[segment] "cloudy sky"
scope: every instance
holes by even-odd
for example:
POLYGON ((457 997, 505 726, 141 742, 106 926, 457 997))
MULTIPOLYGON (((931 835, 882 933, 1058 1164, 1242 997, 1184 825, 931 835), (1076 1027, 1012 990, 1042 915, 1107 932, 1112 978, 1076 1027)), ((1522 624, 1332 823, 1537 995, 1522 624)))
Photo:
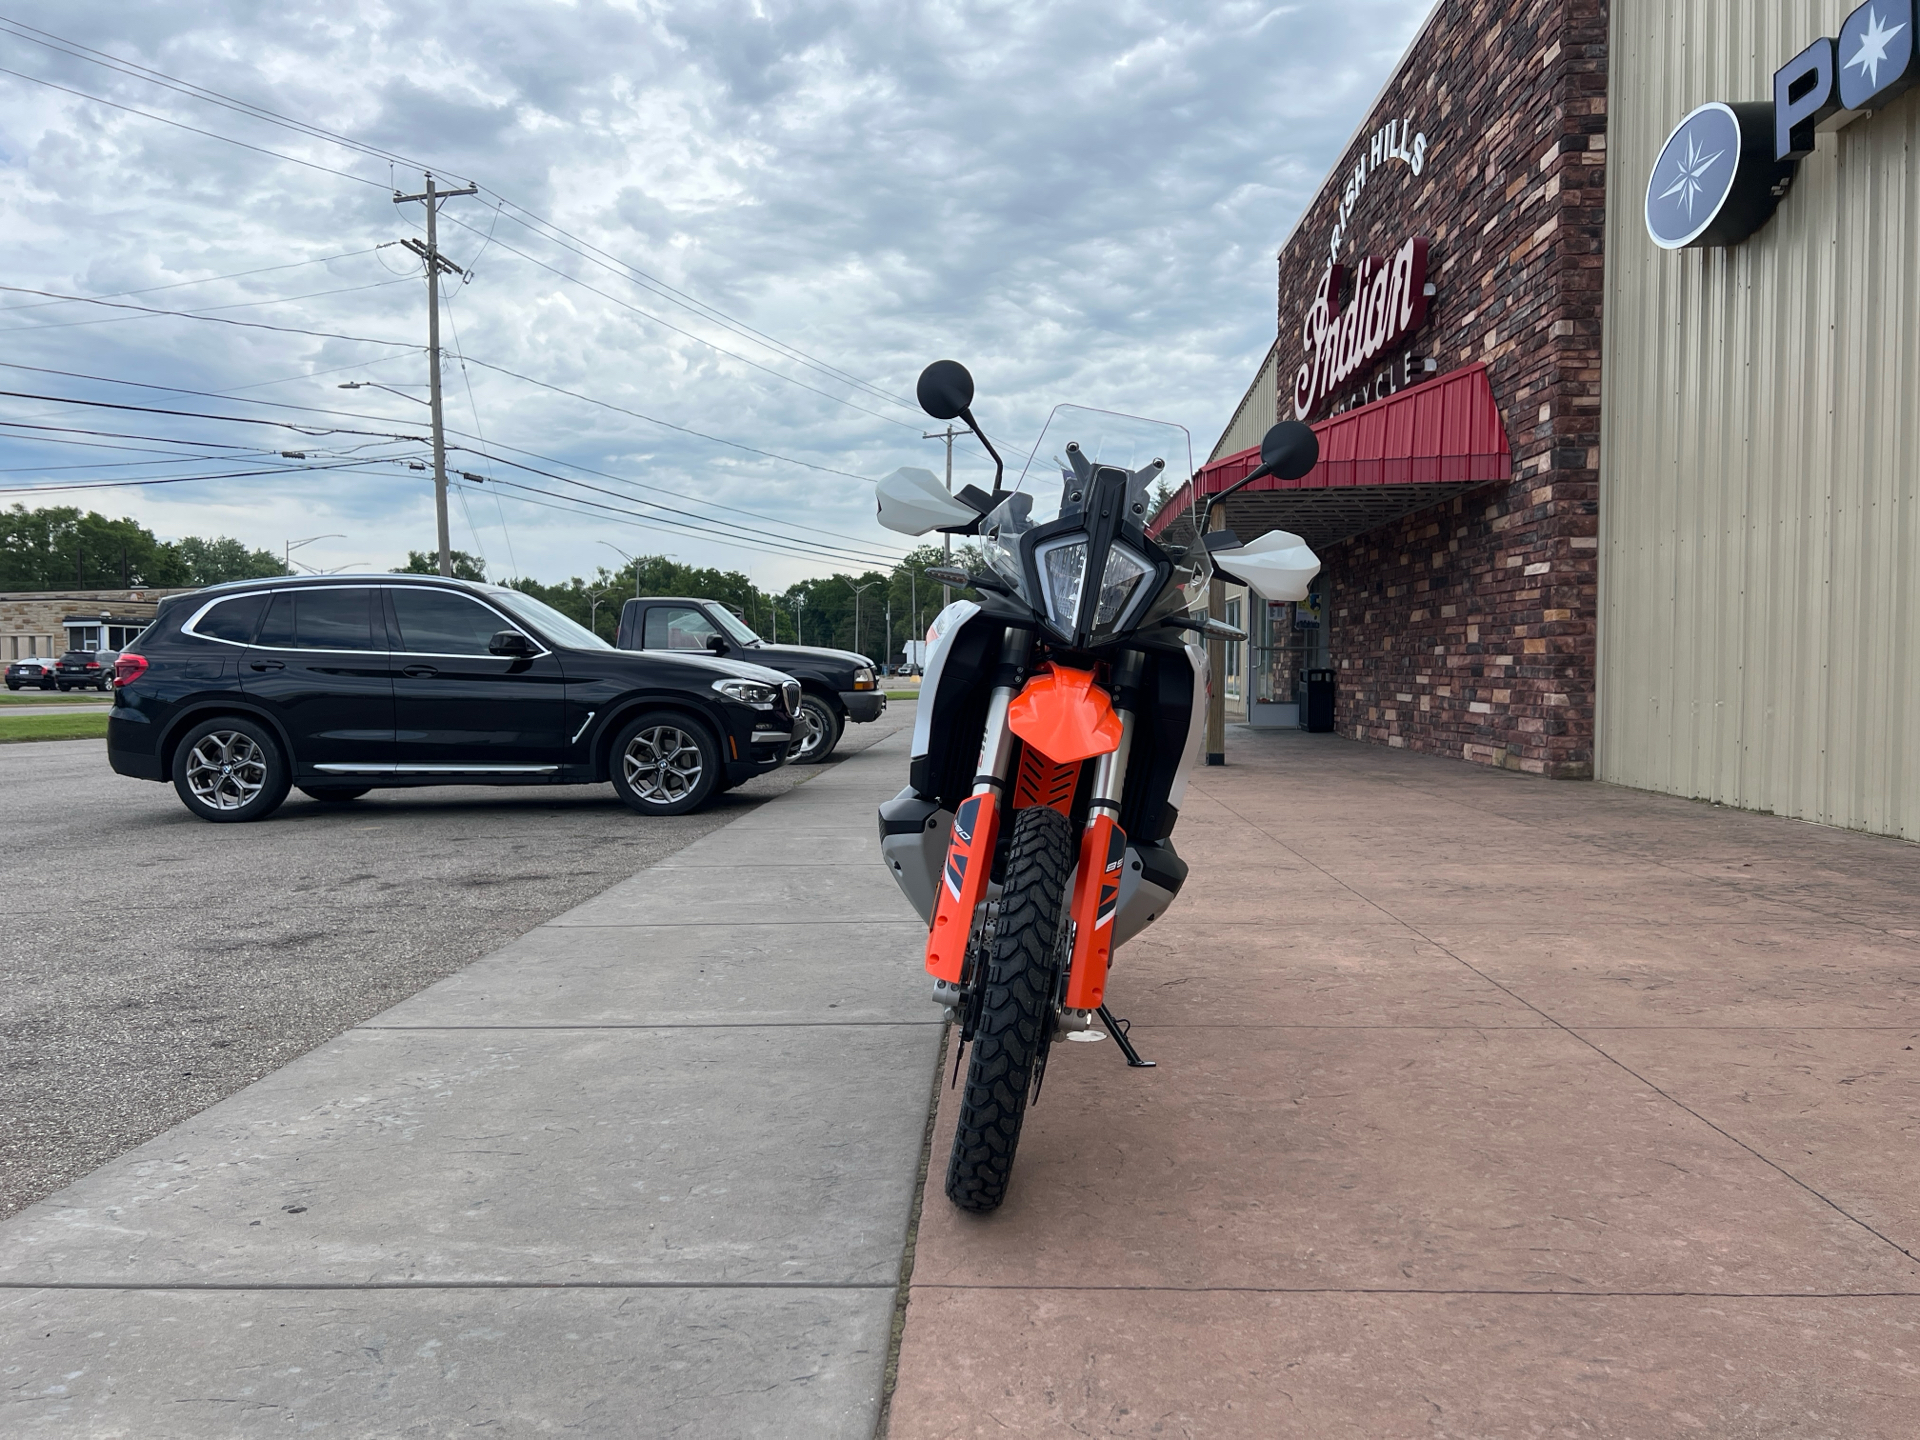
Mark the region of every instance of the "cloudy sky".
MULTIPOLYGON (((952 355, 975 372, 978 418, 1007 454, 1031 448, 1052 405, 1068 401, 1181 422, 1204 459, 1274 334, 1273 254, 1426 12, 1429 0, 1178 3, 622 3, 430 5, 417 0, 180 4, 13 0, 0 26, 0 284, 0 390, 0 446, 0 488, 210 475, 196 482, 0 496, 0 503, 70 503, 142 520, 163 536, 227 533, 261 547, 337 532, 295 553, 314 567, 387 568, 434 541, 431 490, 424 429, 426 298, 418 260, 397 242, 420 234, 423 207, 391 201, 422 186, 422 165, 481 193, 447 203, 441 246, 468 274, 444 307, 450 467, 488 477, 454 498, 454 546, 484 553, 490 574, 558 579, 621 562, 612 547, 747 570, 766 587, 898 555, 905 546, 872 523, 869 478, 942 457, 910 399, 922 364, 952 355), (242 112, 249 105, 344 138, 338 142, 242 112), (74 405, 80 399, 218 419, 74 405)), ((955 448, 963 479, 991 478, 970 440, 955 448)))

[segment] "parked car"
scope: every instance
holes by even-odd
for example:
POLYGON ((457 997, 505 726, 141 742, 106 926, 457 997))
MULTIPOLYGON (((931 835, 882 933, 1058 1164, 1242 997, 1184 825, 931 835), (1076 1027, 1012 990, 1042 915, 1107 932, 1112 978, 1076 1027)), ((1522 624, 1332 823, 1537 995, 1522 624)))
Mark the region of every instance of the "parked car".
POLYGON ((44 691, 56 688, 55 661, 50 657, 27 657, 13 661, 8 666, 4 677, 8 691, 17 691, 24 686, 36 686, 44 691))
POLYGON ((114 673, 113 667, 117 656, 116 652, 71 650, 61 656, 55 667, 55 678, 58 689, 63 692, 78 688, 92 688, 104 692, 110 688, 114 673))
POLYGON ((397 576, 379 580, 320 577, 234 582, 165 601, 138 648, 119 655, 108 722, 108 758, 119 774, 173 783, 187 809, 208 821, 253 821, 271 815, 295 785, 315 801, 343 804, 379 787, 612 783, 621 800, 641 814, 668 816, 694 811, 723 791, 786 764, 801 696, 799 685, 775 670, 711 654, 635 654, 618 650, 555 610, 511 589, 434 577, 397 576))
POLYGON ((883 714, 888 701, 878 685, 875 662, 854 652, 817 647, 770 644, 759 637, 742 621, 719 602, 682 597, 641 597, 624 602, 615 643, 622 649, 729 654, 785 673, 801 683, 801 700, 792 758, 797 764, 824 762, 837 745, 847 723, 868 723, 883 714))

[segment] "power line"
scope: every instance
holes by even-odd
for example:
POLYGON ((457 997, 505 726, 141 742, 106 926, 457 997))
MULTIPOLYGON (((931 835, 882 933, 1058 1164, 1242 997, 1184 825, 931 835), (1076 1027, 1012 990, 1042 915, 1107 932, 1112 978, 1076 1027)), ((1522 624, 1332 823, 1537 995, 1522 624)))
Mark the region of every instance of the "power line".
MULTIPOLYGON (((642 529, 659 530, 679 528, 653 517, 578 497, 557 495, 553 492, 508 481, 488 480, 486 484, 496 484, 510 490, 548 497, 548 501, 559 501, 564 503, 549 503, 528 499, 522 494, 508 495, 518 503, 529 504, 587 518, 600 518, 575 507, 584 506, 616 517, 615 523, 626 523, 642 529)), ((847 560, 810 551, 745 540, 730 542, 739 548, 827 564, 848 564, 847 560)))
MULTIPOLYGON (((654 502, 629 496, 589 483, 520 463, 489 456, 485 458, 580 489, 643 505, 666 514, 684 516, 682 520, 663 520, 659 522, 709 537, 735 542, 742 533, 754 539, 806 550, 844 562, 855 560, 871 561, 876 558, 873 554, 841 546, 833 546, 750 531, 734 523, 696 515, 654 502), (720 530, 709 528, 716 525, 726 527, 720 530)), ((506 485, 515 483, 496 479, 491 482, 506 485)))
MULTIPOLYGON (((198 285, 245 278, 270 273, 367 255, 398 242, 384 242, 380 245, 359 250, 224 275, 213 276, 90 297, 95 300, 117 299, 198 285)), ((0 307, 0 314, 37 309, 76 302, 53 300, 24 305, 0 307)))
POLYGON ((305 435, 347 434, 369 436, 395 440, 410 440, 425 443, 427 437, 411 434, 362 430, 339 427, 323 427, 255 417, 222 416, 169 408, 130 405, 123 403, 0 390, 0 398, 17 398, 84 407, 173 416, 288 429, 305 435))
MULTIPOLYGON (((300 295, 230 303, 181 311, 132 307, 145 313, 89 320, 12 326, 11 330, 38 332, 61 328, 73 328, 111 323, 120 323, 159 316, 182 318, 210 318, 211 312, 300 301, 358 292, 411 282, 416 276, 406 277, 300 295)), ((69 300, 50 301, 45 304, 87 303, 110 304, 104 297, 74 297, 69 300)), ((37 306, 0 307, 0 315, 17 310, 42 308, 37 306)))
POLYGON ((360 469, 369 469, 372 463, 365 458, 298 466, 288 466, 265 470, 238 471, 221 474, 164 477, 113 481, 64 483, 42 486, 17 486, 0 488, 0 494, 54 493, 86 490, 131 488, 232 479, 258 478, 272 475, 360 469))
MULTIPOLYGON (((832 394, 742 355, 588 283, 528 254, 496 238, 493 245, 595 295, 739 362, 814 394, 873 417, 911 429, 918 427, 855 404, 846 398, 832 394)), ((454 224, 476 235, 482 233, 454 217, 449 217, 454 224)))
POLYGON ((0 67, 0 74, 5 74, 58 91, 209 138, 223 141, 259 154, 379 188, 386 188, 375 181, 324 165, 272 150, 171 119, 4 67, 0 67))
MULTIPOLYGON (((40 295, 60 300, 80 301, 115 308, 239 327, 381 345, 391 348, 400 348, 404 342, 293 327, 271 325, 263 322, 246 321, 188 311, 173 311, 87 296, 78 296, 27 287, 0 285, 0 292, 40 295)), ((423 347, 407 346, 416 350, 423 347)))
POLYGON ((838 475, 866 483, 873 483, 864 477, 832 467, 820 465, 713 436, 556 385, 536 379, 474 357, 468 357, 468 362, 546 390, 623 414, 713 443, 821 472, 838 475))

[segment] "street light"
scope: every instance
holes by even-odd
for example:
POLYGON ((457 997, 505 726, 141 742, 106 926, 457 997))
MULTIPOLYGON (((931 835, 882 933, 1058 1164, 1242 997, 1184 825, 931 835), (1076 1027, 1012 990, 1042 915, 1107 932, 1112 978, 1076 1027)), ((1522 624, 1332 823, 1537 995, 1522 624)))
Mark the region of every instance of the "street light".
POLYGON ((430 401, 409 395, 396 388, 376 382, 343 382, 336 387, 345 390, 355 390, 363 388, 372 388, 384 391, 426 406, 430 406, 430 401))
POLYGON ((637 560, 627 552, 609 542, 602 540, 598 542, 613 549, 625 559, 632 568, 634 573, 634 598, 637 600, 641 598, 640 591, 640 574, 637 560))
POLYGON ((321 540, 332 538, 349 538, 344 535, 337 534, 315 536, 299 540, 286 540, 284 549, 283 560, 287 574, 293 574, 293 563, 290 558, 292 549, 303 547, 321 540))
POLYGON ((586 589, 585 593, 590 603, 590 618, 589 629, 597 635, 597 608, 601 598, 608 592, 601 590, 586 589))
POLYGON ((868 582, 864 585, 856 586, 849 581, 849 587, 855 595, 855 619, 853 648, 856 653, 860 653, 859 639, 860 629, 860 600, 865 589, 870 588, 878 582, 868 582))
POLYGON ((796 645, 804 645, 801 613, 806 603, 805 593, 796 593, 791 602, 791 607, 794 614, 796 634, 796 645))

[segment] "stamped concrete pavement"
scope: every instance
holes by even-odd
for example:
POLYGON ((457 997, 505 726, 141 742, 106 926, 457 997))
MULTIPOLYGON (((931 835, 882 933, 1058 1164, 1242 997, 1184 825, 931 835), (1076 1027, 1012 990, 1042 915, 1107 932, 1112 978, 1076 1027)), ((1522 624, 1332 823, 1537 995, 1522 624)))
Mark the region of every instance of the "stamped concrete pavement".
POLYGON ((831 1437, 870 1435, 878 1408, 941 1027, 912 963, 923 930, 877 862, 872 808, 898 787, 908 737, 898 733, 358 1027, 0 1225, 0 1432, 10 1436, 449 1435, 453 1433, 831 1437))
POLYGON ((992 1218, 962 1216, 939 1193, 956 1097, 943 1088, 890 1420, 891 1440, 1067 1436, 1665 1440, 1674 1437, 1912 1440, 1920 1418, 1920 847, 1605 786, 1556 783, 1317 736, 1237 732, 1227 768, 1197 774, 1177 835, 1193 879, 1168 917, 1117 955, 1109 999, 1157 1070, 1127 1071, 1107 1043, 1059 1047, 1027 1124, 1009 1202, 992 1218))

